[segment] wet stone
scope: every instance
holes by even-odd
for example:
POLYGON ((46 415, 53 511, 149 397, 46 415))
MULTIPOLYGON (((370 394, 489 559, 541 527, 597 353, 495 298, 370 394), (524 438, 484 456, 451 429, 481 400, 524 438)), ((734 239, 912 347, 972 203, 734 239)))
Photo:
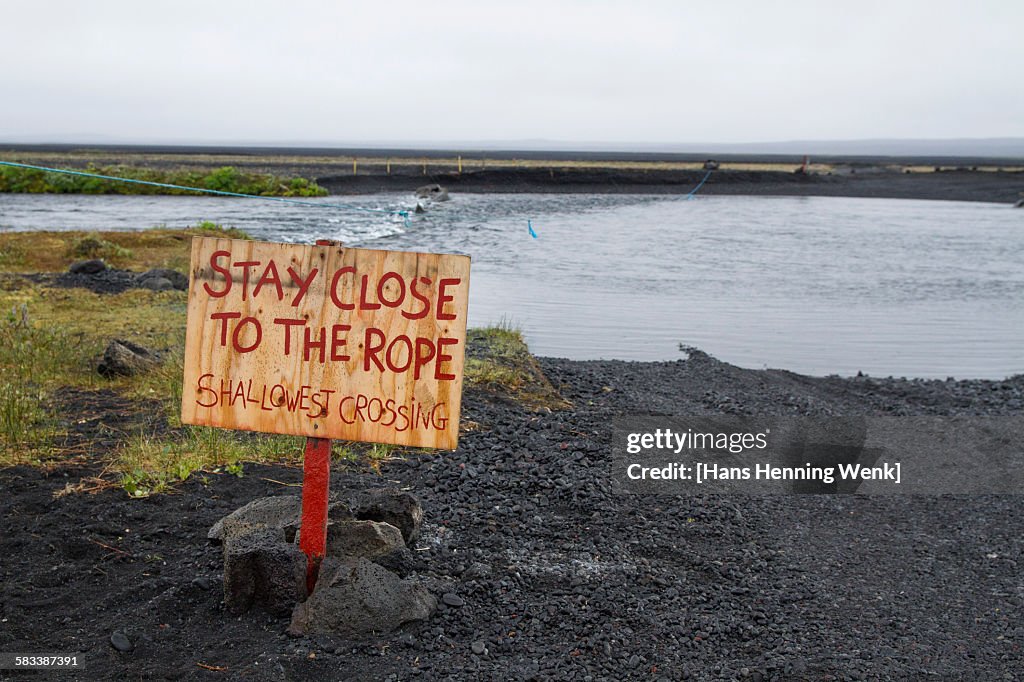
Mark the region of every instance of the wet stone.
POLYGON ((112 632, 110 639, 110 644, 118 651, 124 653, 132 650, 134 647, 132 643, 124 633, 119 631, 112 632))
POLYGON ((462 607, 465 603, 463 599, 456 594, 451 592, 443 594, 442 599, 443 603, 448 606, 457 608, 462 607))

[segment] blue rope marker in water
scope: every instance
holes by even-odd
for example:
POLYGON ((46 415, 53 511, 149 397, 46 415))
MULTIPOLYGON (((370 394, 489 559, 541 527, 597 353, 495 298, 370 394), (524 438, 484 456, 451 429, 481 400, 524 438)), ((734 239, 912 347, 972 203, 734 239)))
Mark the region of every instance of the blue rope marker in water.
POLYGON ((529 233, 532 238, 537 239, 538 237, 537 233, 535 231, 532 226, 532 221, 528 219, 528 227, 529 233))
POLYGON ((703 186, 712 173, 713 171, 709 170, 697 185, 687 194, 686 199, 688 200, 692 200, 697 191, 703 186))
POLYGON ((307 201, 281 197, 263 196, 186 186, 105 175, 67 169, 59 169, 7 161, 0 161, 0 165, 5 166, 63 174, 80 176, 129 183, 233 197, 257 199, 324 208, 377 213, 401 216, 406 227, 411 225, 409 211, 405 210, 375 209, 347 204, 307 201))

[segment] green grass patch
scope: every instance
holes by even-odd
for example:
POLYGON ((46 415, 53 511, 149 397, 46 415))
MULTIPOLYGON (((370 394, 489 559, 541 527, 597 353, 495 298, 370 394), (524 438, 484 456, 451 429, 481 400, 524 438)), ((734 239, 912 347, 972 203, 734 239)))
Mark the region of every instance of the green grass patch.
POLYGON ((187 232, 200 236, 209 236, 223 238, 247 240, 252 240, 251 236, 241 229, 232 227, 226 227, 214 222, 208 221, 201 221, 199 224, 187 229, 187 232))
POLYGON ((467 333, 467 354, 464 372, 464 385, 507 395, 513 399, 535 408, 562 409, 569 407, 569 403, 560 396, 544 375, 524 340, 520 331, 507 324, 500 324, 494 327, 471 329, 467 333))
MULTIPOLYGON (((55 334, 77 339, 77 343, 94 354, 97 359, 108 341, 114 338, 124 338, 158 350, 171 347, 181 335, 185 327, 187 303, 187 293, 178 291, 151 292, 147 290, 131 289, 120 294, 104 295, 78 288, 53 288, 0 277, 0 311, 25 306, 30 311, 33 325, 55 334)), ((66 384, 94 388, 98 379, 82 384, 82 378, 89 373, 82 371, 62 377, 66 384)))
POLYGON ((217 191, 262 196, 305 197, 327 196, 327 191, 311 180, 299 177, 284 177, 265 173, 243 172, 232 166, 225 166, 206 172, 190 169, 169 170, 123 165, 96 167, 91 164, 80 171, 88 175, 72 175, 54 172, 6 166, 0 166, 0 193, 53 193, 143 195, 203 195, 204 192, 105 179, 95 176, 99 175, 217 191))
MULTIPOLYGON (((139 271, 153 267, 175 267, 186 271, 192 234, 204 234, 240 239, 249 237, 244 232, 205 221, 188 230, 157 229, 130 233, 0 233, 0 311, 6 311, 0 331, 0 466, 29 462, 53 461, 69 456, 54 445, 62 440, 50 402, 62 388, 111 389, 137 402, 140 408, 138 425, 116 435, 119 445, 104 449, 104 478, 123 487, 131 496, 143 496, 167 491, 195 474, 245 475, 245 462, 301 465, 305 438, 182 425, 180 421, 187 297, 186 292, 134 290, 106 296, 83 289, 49 287, 14 273, 64 270, 68 261, 92 256, 120 259, 123 265, 139 271), (164 364, 144 375, 106 380, 94 370, 106 344, 113 338, 128 339, 164 353, 164 364)), ((518 330, 505 325, 468 331, 465 386, 491 392, 533 407, 555 409, 567 406, 541 372, 518 330)), ((383 462, 407 452, 392 445, 335 441, 333 455, 336 460, 379 470, 383 462)), ((74 413, 61 415, 73 424, 74 413)))
POLYGON ((0 233, 0 272, 23 273, 48 272, 62 272, 73 262, 90 258, 104 258, 117 267, 142 271, 154 268, 170 268, 188 272, 192 236, 209 236, 234 239, 252 239, 244 230, 207 221, 203 221, 186 229, 155 228, 130 232, 94 232, 72 231, 50 232, 16 232, 0 233))
POLYGON ((130 261, 133 255, 131 250, 113 242, 90 235, 80 239, 70 246, 67 257, 75 260, 88 259, 102 259, 114 265, 122 265, 130 261))
MULTIPOLYGON (((120 485, 131 495, 139 497, 167 491, 197 472, 229 473, 244 476, 244 462, 301 465, 306 439, 302 437, 248 432, 181 424, 180 412, 183 384, 183 351, 184 339, 182 335, 159 368, 138 377, 118 380, 124 393, 137 399, 157 398, 162 401, 170 431, 158 437, 140 432, 127 439, 116 452, 110 470, 120 477, 120 485)), ((382 444, 333 441, 332 457, 336 460, 357 464, 366 464, 375 469, 399 450, 396 446, 382 444)))
POLYGON ((81 378, 88 370, 87 356, 93 348, 81 335, 50 327, 36 325, 29 317, 27 306, 11 308, 0 323, 0 466, 39 461, 53 453, 50 444, 58 432, 55 422, 46 407, 52 388, 67 378, 81 378))
POLYGON ((136 377, 116 379, 114 383, 124 394, 137 399, 157 399, 162 403, 169 430, 156 437, 144 431, 134 434, 122 443, 111 462, 110 471, 119 476, 122 487, 131 495, 139 497, 166 491, 199 471, 243 475, 244 462, 301 464, 304 439, 300 437, 245 432, 181 424, 180 410, 183 387, 184 321, 161 366, 145 374, 136 377))
POLYGON ((142 432, 133 435, 123 442, 116 452, 109 468, 118 478, 119 483, 129 495, 140 497, 168 491, 198 472, 221 473, 243 477, 245 462, 301 464, 304 441, 301 437, 266 434, 254 434, 207 427, 183 426, 160 437, 154 437, 142 432))

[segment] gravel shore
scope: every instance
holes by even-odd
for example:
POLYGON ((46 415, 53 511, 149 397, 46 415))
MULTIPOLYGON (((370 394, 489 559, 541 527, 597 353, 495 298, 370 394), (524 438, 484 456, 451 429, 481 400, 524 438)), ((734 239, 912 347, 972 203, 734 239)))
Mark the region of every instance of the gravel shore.
POLYGON ((935 381, 859 378, 813 378, 782 371, 743 370, 694 351, 688 360, 660 363, 539 359, 540 367, 573 408, 554 412, 530 410, 500 393, 467 389, 462 419, 473 424, 455 452, 413 453, 385 464, 380 471, 338 463, 331 482, 339 491, 383 485, 406 487, 421 498, 427 519, 416 547, 416 571, 436 594, 456 593, 432 619, 368 641, 286 636, 287 622, 257 612, 234 618, 223 612, 220 549, 204 543, 207 529, 221 516, 256 497, 287 492, 302 476, 295 468, 247 465, 244 476, 193 477, 175 493, 132 501, 119 489, 53 498, 53 493, 97 468, 89 463, 44 470, 19 467, 0 471, 1 651, 81 651, 91 679, 337 680, 342 679, 705 680, 1018 679, 1024 666, 1024 582, 1021 577, 1023 511, 1016 497, 864 497, 860 496, 726 497, 642 497, 612 492, 610 469, 610 418, 626 414, 758 414, 762 415, 949 414, 1020 415, 1024 409, 1024 375, 1001 381, 935 381))
MULTIPOLYGON (((701 195, 813 196, 975 201, 1013 204, 1024 195, 1024 172, 955 170, 906 174, 874 167, 851 174, 803 175, 790 172, 722 170, 713 173, 699 191, 701 195)), ((315 176, 319 184, 335 194, 347 194, 402 190, 409 191, 427 182, 442 184, 452 192, 475 193, 575 193, 604 194, 619 193, 686 194, 696 187, 707 172, 694 170, 562 169, 534 169, 530 170, 492 170, 461 173, 433 173, 428 177, 373 174, 354 176, 347 174, 315 176)))
MULTIPOLYGON (((425 184, 439 183, 457 193, 635 193, 688 194, 707 172, 693 168, 704 162, 706 155, 664 153, 417 150, 401 149, 327 149, 235 147, 90 146, 87 150, 74 145, 5 145, 0 151, 10 160, 56 167, 85 168, 88 164, 137 166, 170 170, 186 167, 208 171, 227 165, 244 171, 310 178, 337 195, 413 190, 425 184), (459 172, 455 157, 466 159, 464 172, 459 172)), ((1024 191, 1024 160, 1015 158, 851 156, 816 156, 811 160, 832 170, 813 170, 808 175, 792 172, 802 161, 801 155, 725 154, 717 157, 723 164, 700 189, 701 195, 758 195, 864 197, 1016 203, 1024 191), (740 170, 757 166, 763 170, 740 170)))

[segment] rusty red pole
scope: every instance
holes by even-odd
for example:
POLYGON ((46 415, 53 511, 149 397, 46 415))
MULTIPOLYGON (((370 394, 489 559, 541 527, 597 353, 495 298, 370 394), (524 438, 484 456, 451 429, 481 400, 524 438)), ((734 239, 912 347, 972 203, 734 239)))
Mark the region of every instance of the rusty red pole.
POLYGON ((320 564, 326 552, 327 529, 329 494, 331 439, 309 437, 306 443, 304 457, 300 549, 307 555, 307 589, 310 594, 315 586, 320 564))
MULTIPOLYGON (((308 437, 306 442, 304 455, 300 547, 307 557, 307 592, 312 593, 316 582, 321 561, 326 553, 328 511, 329 499, 331 439, 308 437)), ((335 246, 337 242, 321 239, 316 241, 317 246, 335 246)))

